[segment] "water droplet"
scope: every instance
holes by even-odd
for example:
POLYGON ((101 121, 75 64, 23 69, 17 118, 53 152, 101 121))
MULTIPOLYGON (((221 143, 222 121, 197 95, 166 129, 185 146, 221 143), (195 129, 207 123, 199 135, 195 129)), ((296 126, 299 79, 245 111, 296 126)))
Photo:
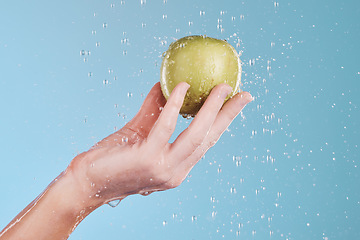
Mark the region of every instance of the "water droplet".
POLYGON ((205 11, 201 11, 200 9, 200 16, 201 16, 205 15, 205 11))
POLYGON ((236 188, 234 187, 233 186, 230 190, 230 191, 232 194, 236 194, 236 188))
POLYGON ((106 85, 110 82, 106 79, 104 79, 103 82, 104 85, 106 85))
POLYGON ((130 99, 133 95, 133 93, 129 92, 127 94, 128 99, 129 97, 130 99))
POLYGON ((146 4, 146 0, 141 0, 141 5, 145 5, 146 4))
POLYGON ((270 71, 271 69, 271 62, 269 59, 267 62, 267 71, 270 71))
POLYGON ((249 62, 250 67, 251 66, 255 65, 255 59, 250 59, 249 62))
POLYGON ((122 137, 122 141, 123 143, 127 143, 128 142, 128 138, 126 137, 122 137))
POLYGON ((197 219, 197 217, 196 216, 192 216, 192 222, 196 221, 197 219))
POLYGON ((107 204, 112 207, 114 208, 119 205, 119 203, 122 201, 120 200, 114 200, 108 203, 107 204))
POLYGON ((189 26, 192 26, 194 24, 192 23, 194 22, 190 21, 188 22, 189 26))
POLYGON ((88 74, 88 77, 92 77, 93 75, 92 71, 91 73, 90 71, 88 74))
POLYGON ((215 218, 217 213, 218 212, 214 211, 212 213, 212 218, 215 218))
POLYGON ((100 47, 100 42, 96 42, 95 46, 96 44, 96 47, 100 47))
POLYGON ((129 41, 129 39, 127 38, 123 38, 125 39, 121 39, 121 43, 124 44, 128 43, 129 41))
POLYGON ((112 8, 116 7, 115 6, 115 4, 113 3, 109 6, 112 8))
POLYGON ((162 18, 165 20, 167 19, 167 14, 163 14, 162 18))
POLYGON ((107 23, 103 23, 102 27, 105 29, 106 27, 107 29, 108 24, 107 23))

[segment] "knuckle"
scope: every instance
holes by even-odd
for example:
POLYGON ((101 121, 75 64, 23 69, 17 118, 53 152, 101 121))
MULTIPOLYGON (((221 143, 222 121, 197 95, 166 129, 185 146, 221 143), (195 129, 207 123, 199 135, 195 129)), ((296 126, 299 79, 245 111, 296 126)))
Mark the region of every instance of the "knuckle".
POLYGON ((194 137, 189 140, 191 141, 189 141, 192 147, 196 148, 203 144, 203 139, 199 137, 194 137))
POLYGON ((174 128, 173 123, 169 120, 166 119, 166 120, 161 123, 160 133, 165 136, 168 136, 172 134, 174 130, 174 128))

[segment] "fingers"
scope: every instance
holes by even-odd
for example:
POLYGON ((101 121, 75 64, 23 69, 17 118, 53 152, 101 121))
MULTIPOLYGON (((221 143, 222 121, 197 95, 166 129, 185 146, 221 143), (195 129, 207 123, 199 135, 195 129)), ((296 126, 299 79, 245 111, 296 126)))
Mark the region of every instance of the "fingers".
POLYGON ((223 133, 234 119, 243 109, 247 104, 253 100, 251 94, 247 92, 241 92, 236 95, 229 100, 223 107, 217 116, 213 124, 209 133, 203 143, 193 154, 180 164, 179 168, 179 172, 182 172, 183 175, 186 176, 194 165, 198 162, 205 153, 210 148, 216 143, 223 133))
POLYGON ((215 87, 211 92, 209 96, 200 110, 192 122, 187 129, 182 132, 174 142, 171 147, 172 158, 176 161, 176 160, 181 161, 189 156, 201 145, 202 145, 205 138, 209 132, 215 120, 217 115, 223 104, 225 99, 232 90, 230 86, 226 84, 220 84, 215 87))
POLYGON ((165 105, 166 101, 162 94, 159 81, 153 87, 148 94, 143 103, 139 111, 134 118, 121 129, 99 142, 96 146, 104 146, 115 143, 123 143, 121 142, 133 143, 139 140, 147 137, 151 129, 158 118, 161 112, 162 107, 165 105))
POLYGON ((207 143, 212 146, 219 139, 223 132, 224 132, 234 119, 242 110, 247 104, 253 100, 253 99, 250 93, 246 92, 241 92, 236 95, 227 102, 219 113, 213 125, 210 133, 207 139, 207 143))
POLYGON ((122 131, 131 131, 136 133, 142 137, 146 138, 157 120, 166 102, 166 100, 163 95, 161 91, 160 83, 158 81, 153 87, 145 99, 139 111, 133 119, 123 127, 122 131))
POLYGON ((148 138, 148 142, 152 143, 156 143, 155 148, 163 148, 168 142, 171 136, 175 129, 178 116, 181 107, 186 93, 189 87, 188 83, 182 82, 177 85, 173 90, 158 119, 153 128, 150 132, 148 138))

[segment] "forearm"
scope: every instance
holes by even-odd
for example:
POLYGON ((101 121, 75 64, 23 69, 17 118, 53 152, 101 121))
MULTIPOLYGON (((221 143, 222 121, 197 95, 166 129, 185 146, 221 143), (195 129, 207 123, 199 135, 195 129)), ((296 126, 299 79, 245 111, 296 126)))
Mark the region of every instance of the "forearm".
POLYGON ((85 193, 80 190, 72 173, 73 172, 65 172, 60 175, 47 187, 45 191, 41 194, 10 222, 3 230, 0 234, 0 240, 11 239, 40 239, 67 239, 70 234, 81 221, 86 216, 96 209, 100 205, 90 205, 93 203, 88 199, 86 199, 85 193))

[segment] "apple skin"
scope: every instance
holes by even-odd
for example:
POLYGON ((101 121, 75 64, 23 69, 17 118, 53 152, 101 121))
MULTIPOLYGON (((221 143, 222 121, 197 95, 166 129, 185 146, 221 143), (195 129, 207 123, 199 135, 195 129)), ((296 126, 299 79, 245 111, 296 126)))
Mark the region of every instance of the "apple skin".
POLYGON ((164 53, 161 67, 160 78, 161 87, 164 97, 168 99, 172 91, 177 84, 181 82, 187 82, 190 86, 179 114, 185 117, 194 117, 202 106, 212 89, 217 85, 221 83, 225 83, 229 85, 233 88, 232 92, 225 101, 226 101, 238 92, 241 80, 241 62, 238 54, 234 48, 226 41, 204 36, 187 36, 176 41, 170 44, 169 49, 164 53))

